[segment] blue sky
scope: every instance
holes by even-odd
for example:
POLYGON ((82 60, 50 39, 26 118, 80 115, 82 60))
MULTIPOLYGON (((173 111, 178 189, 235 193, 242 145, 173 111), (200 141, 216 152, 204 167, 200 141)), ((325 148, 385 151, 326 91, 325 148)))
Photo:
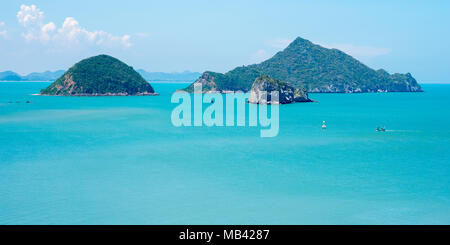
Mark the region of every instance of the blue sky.
POLYGON ((292 40, 299 36, 324 46, 338 48, 350 54, 373 68, 382 68, 390 72, 411 72, 420 83, 450 83, 450 1, 262 1, 119 1, 47 1, 43 0, 27 1, 8 0, 0 2, 0 71, 13 70, 23 74, 36 71, 66 69, 81 59, 102 53, 110 54, 137 68, 142 68, 151 71, 163 71, 168 72, 188 70, 202 72, 206 70, 225 72, 237 66, 261 61, 281 50, 292 40))

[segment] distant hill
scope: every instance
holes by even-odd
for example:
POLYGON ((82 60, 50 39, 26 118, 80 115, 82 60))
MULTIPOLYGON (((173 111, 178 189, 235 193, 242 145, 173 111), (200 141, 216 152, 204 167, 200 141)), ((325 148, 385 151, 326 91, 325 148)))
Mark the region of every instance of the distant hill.
POLYGON ((161 72, 148 72, 142 69, 138 69, 137 72, 138 72, 148 81, 162 81, 183 82, 193 82, 198 78, 200 77, 201 73, 195 72, 186 71, 182 72, 167 73, 161 72))
POLYGON ((66 71, 62 70, 56 70, 58 71, 50 72, 52 71, 47 71, 40 73, 37 72, 31 73, 25 76, 22 76, 14 72, 10 71, 0 72, 0 81, 53 81, 55 80, 62 75, 66 71))
MULTIPOLYGON (((245 91, 249 91, 254 80, 261 75, 267 75, 279 80, 289 82, 298 88, 303 87, 309 92, 332 93, 384 92, 422 92, 421 88, 411 74, 390 74, 383 70, 373 70, 352 57, 337 49, 329 49, 316 45, 309 41, 299 37, 291 43, 288 47, 271 58, 259 64, 238 67, 224 74, 207 71, 195 82, 203 84, 204 91, 235 91, 240 90, 245 91), (210 78, 205 81, 205 77, 210 78)), ((189 92, 193 90, 193 83, 185 90, 189 92)))
MULTIPOLYGON (((182 72, 166 73, 162 72, 149 72, 142 69, 138 69, 137 71, 145 80, 150 81, 156 81, 179 82, 194 82, 199 76, 200 78, 201 73, 195 72, 186 71, 182 72)), ((66 72, 63 70, 58 70, 53 72, 49 71, 41 72, 43 73, 35 72, 31 73, 25 76, 22 76, 12 71, 0 72, 0 81, 54 81, 66 72)))
POLYGON ((0 81, 21 81, 22 79, 20 75, 14 72, 10 71, 6 71, 4 72, 0 72, 0 81))
POLYGON ((77 63, 73 66, 46 89, 41 90, 42 95, 82 96, 117 96, 140 95, 156 95, 152 86, 137 72, 130 66, 115 58, 107 55, 100 55, 85 59, 77 63))
POLYGON ((64 74, 66 72, 63 70, 58 70, 53 72, 49 71, 41 72, 43 73, 35 72, 31 73, 21 78, 25 81, 53 81, 55 80, 64 74))

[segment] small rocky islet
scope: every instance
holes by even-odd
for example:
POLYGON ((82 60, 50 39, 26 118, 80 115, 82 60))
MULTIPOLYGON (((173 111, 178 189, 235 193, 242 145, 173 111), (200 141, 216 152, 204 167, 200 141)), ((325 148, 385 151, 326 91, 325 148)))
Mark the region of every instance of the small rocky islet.
POLYGON ((302 88, 296 88, 289 83, 277 80, 266 75, 256 78, 251 88, 248 103, 259 104, 286 104, 298 102, 313 102, 313 100, 309 99, 306 89, 302 88), (278 99, 273 101, 270 94, 274 91, 278 92, 278 99))
POLYGON ((48 87, 41 90, 41 95, 72 96, 135 96, 158 95, 150 84, 137 72, 132 67, 113 57, 106 55, 100 55, 91 57, 78 62, 48 87))

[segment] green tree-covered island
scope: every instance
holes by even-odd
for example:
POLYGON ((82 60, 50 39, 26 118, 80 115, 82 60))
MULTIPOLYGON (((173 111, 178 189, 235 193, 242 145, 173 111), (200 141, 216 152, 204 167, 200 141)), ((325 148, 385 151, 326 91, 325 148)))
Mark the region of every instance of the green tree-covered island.
POLYGON ((157 95, 151 85, 137 72, 132 67, 113 57, 106 55, 99 55, 82 60, 73 66, 46 89, 41 90, 41 95, 76 96, 127 96, 150 95, 157 95))
POLYGON ((201 83, 204 92, 250 91, 255 80, 262 75, 267 75, 275 79, 288 82, 297 88, 304 88, 307 92, 318 93, 355 93, 378 92, 423 92, 420 86, 411 74, 390 74, 384 70, 374 70, 368 67, 349 55, 337 49, 329 49, 322 47, 302 38, 298 37, 288 47, 271 58, 259 64, 238 67, 224 74, 215 72, 205 71, 199 79, 184 90, 189 92, 193 92, 193 87, 195 83, 201 83))

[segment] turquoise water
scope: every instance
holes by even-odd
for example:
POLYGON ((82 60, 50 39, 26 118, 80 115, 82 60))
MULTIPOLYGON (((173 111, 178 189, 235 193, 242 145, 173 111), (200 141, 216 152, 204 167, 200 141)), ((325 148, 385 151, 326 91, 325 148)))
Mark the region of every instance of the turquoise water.
POLYGON ((171 111, 176 105, 170 103, 171 93, 186 84, 153 84, 160 97, 58 97, 30 96, 50 84, 45 82, 17 83, 1 82, 0 87, 0 224, 450 224, 450 85, 423 85, 425 93, 331 94, 312 94, 310 97, 320 102, 285 105, 280 107, 280 132, 276 138, 259 138, 259 127, 173 127, 170 120, 171 111), (383 133, 374 131, 375 126, 386 126, 389 131, 383 133), (327 122, 328 130, 321 130, 322 120, 327 122))

